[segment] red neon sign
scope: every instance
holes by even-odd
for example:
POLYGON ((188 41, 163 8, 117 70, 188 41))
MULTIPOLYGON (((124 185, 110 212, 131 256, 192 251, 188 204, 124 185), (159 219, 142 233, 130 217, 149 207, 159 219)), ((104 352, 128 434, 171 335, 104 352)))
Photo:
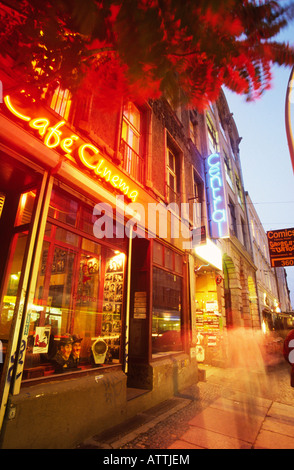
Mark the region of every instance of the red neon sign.
POLYGON ((36 130, 46 146, 51 149, 61 150, 65 157, 76 163, 76 159, 70 154, 76 149, 79 160, 84 167, 91 173, 107 182, 119 191, 130 198, 134 203, 137 199, 138 195, 138 191, 130 188, 128 184, 105 159, 100 157, 100 151, 95 145, 83 142, 78 135, 72 134, 63 138, 63 132, 62 128, 66 125, 66 121, 62 120, 51 126, 50 120, 45 117, 33 117, 25 115, 12 104, 10 96, 4 96, 4 103, 10 112, 19 119, 26 122, 32 129, 36 130))

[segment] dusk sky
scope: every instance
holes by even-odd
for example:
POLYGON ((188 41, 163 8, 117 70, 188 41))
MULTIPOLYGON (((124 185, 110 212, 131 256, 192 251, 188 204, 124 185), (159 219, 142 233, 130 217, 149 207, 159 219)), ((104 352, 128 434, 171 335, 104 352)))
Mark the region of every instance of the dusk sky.
MULTIPOLYGON (((248 191, 265 231, 294 227, 294 177, 286 135, 285 120, 285 99, 291 68, 279 67, 274 67, 272 71, 273 76, 271 89, 266 92, 258 101, 247 103, 245 98, 234 94, 225 89, 224 90, 230 109, 233 114, 242 141, 240 145, 240 154, 245 190, 248 191)), ((293 310, 294 308, 294 266, 287 268, 288 285, 291 292, 290 296, 293 310)), ((294 46, 294 25, 290 26, 281 37, 294 46)), ((294 135, 294 104, 291 105, 292 131, 294 135)))

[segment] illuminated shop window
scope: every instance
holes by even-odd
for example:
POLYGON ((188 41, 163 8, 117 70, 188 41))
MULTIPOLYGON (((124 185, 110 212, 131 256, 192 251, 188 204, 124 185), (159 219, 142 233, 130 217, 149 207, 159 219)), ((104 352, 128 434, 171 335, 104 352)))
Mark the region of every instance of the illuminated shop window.
POLYGON ((170 249, 154 241, 153 260, 153 300, 152 323, 152 354, 166 353, 174 351, 181 351, 183 348, 181 335, 182 321, 182 287, 183 283, 182 276, 182 256, 170 249), (155 266, 155 263, 162 266, 155 266))
POLYGON ((51 100, 50 107, 58 114, 66 120, 68 120, 71 104, 71 95, 68 89, 62 89, 59 85, 55 90, 51 100))
POLYGON ((93 208, 62 190, 54 187, 50 202, 50 206, 44 238, 31 318, 23 378, 27 379, 59 373, 70 373, 75 371, 121 363, 122 323, 123 313, 124 279, 126 256, 121 249, 125 244, 125 240, 112 241, 113 246, 98 243, 93 236, 93 208), (75 345, 78 345, 79 357, 74 356, 75 345), (67 353, 64 347, 67 341, 67 353))
POLYGON ((121 135, 121 147, 120 149, 123 156, 123 167, 128 173, 131 176, 141 183, 144 183, 144 160, 142 157, 142 114, 138 108, 131 102, 129 102, 123 106, 122 134, 121 135))

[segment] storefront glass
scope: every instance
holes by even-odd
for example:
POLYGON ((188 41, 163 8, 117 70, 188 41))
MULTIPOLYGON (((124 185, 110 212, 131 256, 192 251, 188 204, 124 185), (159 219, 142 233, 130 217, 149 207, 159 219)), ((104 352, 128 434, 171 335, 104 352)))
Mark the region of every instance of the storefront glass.
POLYGON ((183 350, 181 333, 182 325, 182 298, 183 278, 177 274, 182 273, 182 257, 170 249, 154 241, 153 258, 153 300, 152 323, 152 355, 183 350), (167 270, 155 265, 155 263, 163 267, 170 268, 167 270))
POLYGON ((0 340, 5 344, 7 343, 14 312, 17 297, 20 278, 22 269, 22 265, 27 242, 28 236, 28 232, 14 234, 14 237, 11 246, 11 257, 8 264, 9 265, 5 283, 2 307, 0 311, 0 340))
POLYGON ((2 262, 3 272, 0 301, 0 376, 1 376, 6 355, 12 324, 16 324, 16 308, 20 308, 19 300, 22 291, 24 293, 23 282, 24 265, 30 237, 30 225, 33 219, 34 206, 37 199, 37 190, 33 188, 20 194, 17 190, 12 198, 10 193, 7 198, 3 192, 2 197, 2 204, 1 209, 6 208, 5 222, 2 226, 1 241, 8 250, 2 250, 2 262))
POLYGON ((124 242, 120 239, 119 246, 108 246, 97 242, 93 235, 92 208, 55 187, 51 197, 49 214, 46 227, 31 318, 27 351, 23 378, 29 378, 49 375, 59 372, 72 372, 98 366, 117 364, 122 361, 121 353, 124 277, 126 256, 123 247, 124 242), (74 359, 75 339, 79 347, 79 357, 74 359), (67 358, 65 346, 69 352, 67 358))

